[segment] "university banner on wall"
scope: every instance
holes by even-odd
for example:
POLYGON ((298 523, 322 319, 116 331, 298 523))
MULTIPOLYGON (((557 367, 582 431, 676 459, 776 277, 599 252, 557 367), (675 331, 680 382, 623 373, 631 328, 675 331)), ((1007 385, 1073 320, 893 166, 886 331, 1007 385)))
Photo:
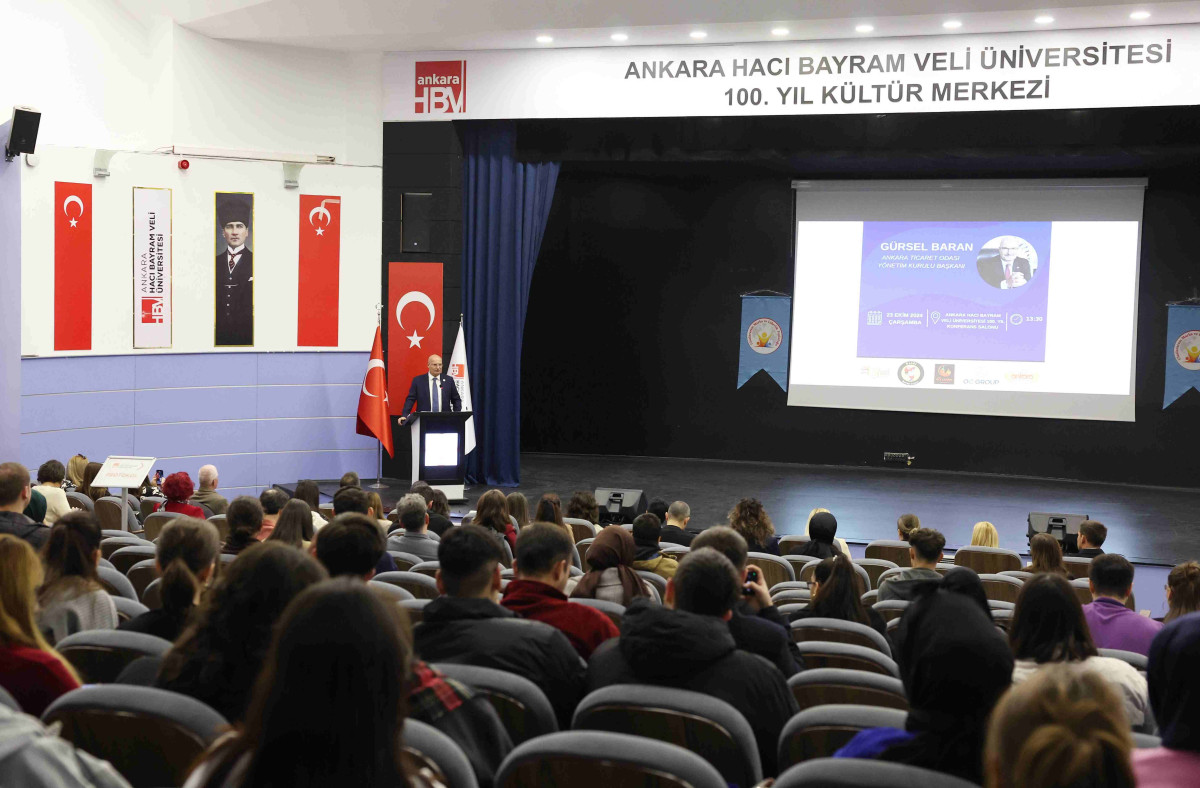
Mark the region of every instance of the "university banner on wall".
POLYGON ((387 364, 390 413, 398 414, 410 389, 413 378, 428 371, 427 362, 429 355, 443 355, 443 333, 442 294, 443 276, 442 263, 390 262, 388 268, 388 331, 387 364))
POLYGON ((134 318, 133 345, 135 349, 170 348, 172 343, 172 190, 168 188, 133 187, 133 258, 134 318))
POLYGON ((742 311, 738 376, 737 388, 741 388, 758 370, 765 370, 783 390, 787 391, 787 373, 788 369, 791 298, 783 295, 765 295, 747 294, 742 296, 742 311))
POLYGON ((1165 377, 1163 408, 1167 407, 1190 389, 1200 387, 1200 304, 1169 304, 1166 346, 1165 377))

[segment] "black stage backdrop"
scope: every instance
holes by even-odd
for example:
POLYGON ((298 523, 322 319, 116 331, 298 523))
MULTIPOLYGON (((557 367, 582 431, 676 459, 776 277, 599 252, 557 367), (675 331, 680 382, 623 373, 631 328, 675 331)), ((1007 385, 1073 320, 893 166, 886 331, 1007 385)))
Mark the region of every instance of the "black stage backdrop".
MULTIPOLYGON (((1161 410, 1167 301, 1191 296, 1200 279, 1195 240, 1200 234, 1200 111, 1195 108, 812 118, 541 121, 519 123, 519 154, 526 159, 564 162, 532 286, 522 354, 522 450, 857 465, 880 465, 883 451, 909 451, 921 468, 1200 487, 1196 472, 1198 392, 1189 392, 1167 411, 1161 410), (1133 423, 987 417, 786 407, 786 395, 762 372, 736 390, 741 292, 762 288, 792 292, 792 178, 955 178, 1148 176, 1142 243, 1136 374, 1137 420, 1133 423)), ((1083 348, 1100 364, 1126 362, 1105 357, 1104 348, 1083 348)), ((796 311, 822 295, 801 291, 793 302, 796 311)))

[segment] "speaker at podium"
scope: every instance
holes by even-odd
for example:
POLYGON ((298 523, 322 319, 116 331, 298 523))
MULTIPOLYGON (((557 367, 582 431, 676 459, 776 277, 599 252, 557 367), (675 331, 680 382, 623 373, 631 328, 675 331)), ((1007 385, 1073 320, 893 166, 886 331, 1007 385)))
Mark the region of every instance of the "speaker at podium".
POLYGON ((422 480, 445 493, 450 502, 461 502, 465 501, 465 426, 472 413, 468 411, 418 412, 408 417, 404 426, 410 430, 411 444, 411 482, 422 480))

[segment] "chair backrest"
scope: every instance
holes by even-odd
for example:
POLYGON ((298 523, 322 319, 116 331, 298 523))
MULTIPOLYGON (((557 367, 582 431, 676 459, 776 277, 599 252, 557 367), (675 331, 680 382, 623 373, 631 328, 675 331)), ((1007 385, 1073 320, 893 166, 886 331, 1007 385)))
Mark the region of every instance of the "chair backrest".
POLYGON ((808 605, 808 601, 784 601, 777 605, 777 610, 785 619, 790 617, 791 614, 798 610, 805 609, 808 605))
POLYGON ((847 643, 874 649, 888 657, 892 656, 891 650, 886 638, 868 625, 839 619, 812 617, 791 622, 791 636, 794 642, 817 641, 847 643))
POLYGON ((412 566, 408 571, 425 575, 431 578, 436 578, 436 575, 440 568, 440 564, 437 560, 430 561, 422 561, 412 566))
POLYGON ((109 555, 109 560, 113 568, 123 574, 127 574, 132 566, 147 559, 154 559, 156 555, 156 546, 147 542, 141 545, 127 545, 120 547, 109 555))
POLYGON ((624 605, 606 600, 583 598, 570 598, 569 601, 573 603, 585 605, 596 609, 606 614, 616 627, 620 629, 625 609, 624 605))
MULTIPOLYGON (((803 571, 804 567, 810 564, 814 565, 820 560, 811 556, 791 554, 781 556, 791 565, 796 580, 804 580, 803 571)), ((811 578, 811 570, 809 570, 809 577, 811 578)))
POLYGON ((115 596, 122 596, 138 602, 138 597, 132 585, 126 577, 117 570, 104 567, 97 567, 97 579, 109 594, 115 596))
POLYGON ((957 566, 964 566, 972 569, 980 574, 995 574, 1007 570, 1019 570, 1023 567, 1020 555, 1014 551, 1002 548, 975 546, 962 546, 955 553, 953 563, 957 566))
POLYGON ((149 542, 131 534, 127 534, 119 537, 106 537, 102 538, 100 546, 102 557, 111 560, 111 555, 118 550, 124 547, 153 545, 149 542))
POLYGON ((665 542, 660 542, 659 549, 663 553, 680 560, 690 551, 690 547, 680 544, 665 542))
POLYGON ((144 496, 140 501, 139 507, 140 519, 144 522, 149 515, 154 512, 155 507, 165 503, 165 498, 161 496, 144 496))
POLYGON ((1081 604, 1087 604, 1093 601, 1093 597, 1089 583, 1089 579, 1087 577, 1071 580, 1070 583, 1078 598, 1081 604))
POLYGON ((808 582, 797 580, 780 582, 769 587, 769 593, 773 594, 785 591, 794 590, 809 590, 810 587, 808 582))
POLYGON ((1000 574, 1016 578, 1024 582, 1030 579, 1034 576, 1032 572, 1021 570, 1005 570, 996 574, 1000 574))
POLYGON ((896 728, 904 731, 907 712, 899 709, 851 704, 827 704, 806 709, 793 716, 785 726, 780 736, 778 768, 782 771, 795 764, 818 758, 829 757, 848 742, 860 731, 871 728, 896 728))
POLYGON ((853 563, 856 567, 860 567, 868 574, 868 582, 865 590, 879 587, 878 581, 881 575, 886 571, 899 568, 895 562, 883 559, 867 558, 861 559, 853 559, 853 563))
POLYGON ((46 724, 61 723, 60 736, 78 748, 110 762, 133 786, 182 786, 192 765, 228 726, 228 722, 216 711, 194 698, 157 688, 128 685, 84 686, 67 693, 52 703, 41 717, 46 724))
POLYGON ((122 623, 150 611, 147 607, 139 602, 119 596, 112 596, 111 598, 117 610, 119 623, 122 623))
POLYGON ((700 756, 681 747, 644 737, 601 731, 570 731, 551 734, 524 743, 515 748, 499 767, 494 784, 495 788, 527 788, 531 786, 637 786, 641 788, 727 788, 727 783, 718 771, 700 756))
POLYGON ((894 619, 899 619, 910 604, 908 600, 886 600, 875 602, 871 607, 883 618, 885 622, 889 622, 894 619))
POLYGON ((63 638, 55 645, 58 652, 74 666, 84 683, 95 684, 112 682, 126 665, 141 656, 163 656, 171 647, 171 642, 145 633, 106 629, 81 631, 63 638))
POLYGON ((756 552, 750 552, 746 563, 756 565, 761 569, 764 575, 763 580, 769 588, 777 583, 798 580, 790 563, 784 558, 766 553, 756 552))
POLYGON ((372 591, 385 597, 386 599, 397 602, 415 599, 414 595, 406 589, 399 586, 387 583, 378 583, 368 586, 372 591))
POLYGON ((901 567, 911 567, 911 559, 909 551, 910 546, 908 542, 897 539, 885 539, 883 540, 874 540, 868 543, 865 549, 865 557, 890 561, 901 567))
POLYGON ((4 707, 16 712, 23 712, 17 701, 12 696, 9 692, 2 687, 0 687, 0 707, 4 707))
POLYGON ((1109 657, 1119 659, 1127 663, 1136 669, 1142 671, 1148 671, 1148 657, 1142 654, 1125 650, 1105 648, 1098 648, 1097 650, 1100 656, 1109 657))
POLYGON ((584 697, 574 714, 572 730, 603 730, 618 733, 629 733, 674 744, 704 756, 721 774, 729 784, 752 787, 762 780, 762 767, 753 731, 742 714, 726 702, 704 694, 676 688, 629 684, 606 686, 584 697))
POLYGON ((162 607, 161 590, 161 578, 156 578, 145 587, 141 594, 140 599, 141 603, 151 610, 159 609, 162 607))
POLYGON ((794 766, 782 773, 774 784, 775 788, 908 788, 915 785, 924 788, 972 788, 977 784, 946 774, 904 764, 870 759, 818 758, 794 766))
POLYGON ((120 499, 114 496, 106 496, 94 501, 94 512, 100 522, 102 529, 123 530, 122 526, 125 522, 120 499))
POLYGON ((410 718, 405 720, 401 735, 402 749, 402 758, 408 771, 413 772, 426 767, 438 778, 438 782, 448 788, 478 788, 477 780, 469 760, 458 744, 448 736, 432 726, 415 719, 410 718))
POLYGON ((872 606, 878 601, 879 589, 872 589, 861 595, 861 600, 864 605, 872 606))
POLYGON ((801 671, 790 678, 788 684, 800 710, 827 704, 853 704, 897 709, 907 712, 909 706, 901 680, 893 677, 859 670, 850 670, 831 668, 820 668, 801 671))
POLYGON ((414 625, 421 622, 423 618, 423 608, 432 600, 428 599, 412 599, 399 601, 400 606, 404 608, 409 618, 410 622, 414 625))
POLYGON ((218 514, 206 519, 217 528, 220 540, 222 543, 228 539, 230 532, 230 527, 225 514, 218 514))
POLYGON ((899 678, 899 668, 893 660, 876 649, 853 644, 822 641, 804 641, 796 644, 807 668, 840 668, 866 671, 899 678))
POLYGON ((170 520, 180 516, 179 513, 161 511, 148 514, 143 523, 143 535, 145 539, 152 540, 157 539, 162 529, 170 520))
POLYGON ((1089 576, 1092 559, 1078 556, 1064 556, 1062 560, 1070 579, 1088 578, 1089 576))
POLYGON ((899 575, 911 567, 899 567, 886 569, 877 577, 874 586, 875 590, 881 587, 883 583, 899 575))
POLYGON ((1138 732, 1134 731, 1132 735, 1136 749, 1147 749, 1161 747, 1163 742, 1159 736, 1138 732))
POLYGON ((796 575, 796 579, 805 582, 812 582, 816 567, 822 559, 815 558, 806 556, 801 569, 796 575))
POLYGON ((586 558, 586 554, 587 550, 594 541, 594 536, 577 541, 576 548, 580 555, 581 559, 581 567, 585 573, 590 570, 586 558))
POLYGON ((778 548, 781 556, 797 553, 807 545, 810 539, 802 534, 788 534, 781 537, 778 544, 778 548))
POLYGON ((425 559, 410 553, 389 550, 388 552, 395 562, 398 571, 411 571, 413 567, 425 561, 425 559))
POLYGON ((529 679, 498 669, 449 663, 439 663, 432 666, 451 678, 468 685, 479 694, 484 695, 493 706, 515 744, 559 730, 554 710, 544 692, 529 679))
POLYGON ((417 599, 435 599, 439 594, 435 580, 427 575, 411 572, 398 572, 385 572, 375 575, 370 582, 393 584, 405 589, 417 599))
POLYGON ((97 560, 97 566, 101 566, 113 569, 117 568, 107 559, 102 557, 97 560))
POLYGON ((667 579, 655 573, 643 570, 636 570, 638 575, 649 585, 655 588, 659 593, 660 598, 665 597, 667 586, 667 579))
POLYGON ((109 538, 133 538, 143 542, 148 541, 143 538, 142 534, 118 529, 101 529, 102 540, 109 538))
POLYGON ((773 604, 808 603, 811 599, 811 592, 807 589, 786 589, 773 593, 771 598, 773 604))
POLYGON ((132 566, 126 571, 126 576, 140 600, 145 590, 152 582, 161 576, 155 558, 146 558, 132 566))
POLYGON ((573 538, 576 543, 584 539, 593 538, 598 534, 598 529, 595 525, 584 519, 563 517, 563 521, 565 525, 569 526, 573 533, 573 538))
POLYGON ((980 574, 980 580, 983 586, 986 597, 990 600, 1009 602, 1015 602, 1023 586, 1023 580, 1007 575, 991 574, 980 574))
POLYGON ((90 512, 94 511, 94 503, 89 497, 77 491, 66 491, 66 496, 71 509, 82 509, 90 512))

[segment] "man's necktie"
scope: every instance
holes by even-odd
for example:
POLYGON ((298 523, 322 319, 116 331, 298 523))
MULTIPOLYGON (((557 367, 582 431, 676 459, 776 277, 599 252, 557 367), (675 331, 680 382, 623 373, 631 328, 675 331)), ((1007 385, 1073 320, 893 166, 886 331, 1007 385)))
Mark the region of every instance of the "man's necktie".
POLYGON ((433 412, 440 412, 440 386, 437 385, 437 378, 431 378, 431 401, 433 404, 433 412))
POLYGON ((1005 281, 1011 288, 1012 284, 1012 279, 1011 264, 1004 264, 1005 281))

